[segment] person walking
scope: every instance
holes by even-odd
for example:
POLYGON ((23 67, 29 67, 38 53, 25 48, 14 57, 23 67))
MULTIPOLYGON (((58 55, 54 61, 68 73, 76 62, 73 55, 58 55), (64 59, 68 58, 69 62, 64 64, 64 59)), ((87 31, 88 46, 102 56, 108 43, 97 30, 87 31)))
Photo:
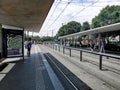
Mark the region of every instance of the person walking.
POLYGON ((29 57, 31 53, 32 41, 31 43, 31 38, 29 38, 27 42, 27 54, 29 57))

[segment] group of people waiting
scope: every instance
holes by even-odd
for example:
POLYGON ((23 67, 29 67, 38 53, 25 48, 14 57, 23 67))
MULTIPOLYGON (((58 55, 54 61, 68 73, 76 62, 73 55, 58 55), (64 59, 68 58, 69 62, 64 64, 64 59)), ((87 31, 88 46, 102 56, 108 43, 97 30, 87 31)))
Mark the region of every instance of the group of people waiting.
POLYGON ((105 41, 101 40, 100 43, 98 42, 95 43, 95 42, 91 40, 89 43, 89 44, 91 51, 98 49, 99 49, 100 52, 104 52, 105 54, 105 41))

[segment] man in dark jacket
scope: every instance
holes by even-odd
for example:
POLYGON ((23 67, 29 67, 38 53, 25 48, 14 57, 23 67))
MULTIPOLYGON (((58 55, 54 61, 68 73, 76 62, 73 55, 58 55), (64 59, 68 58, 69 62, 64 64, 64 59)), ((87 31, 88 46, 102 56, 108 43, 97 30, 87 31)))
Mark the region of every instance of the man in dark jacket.
POLYGON ((31 38, 29 38, 27 44, 27 54, 29 57, 31 53, 32 41, 31 43, 31 38))

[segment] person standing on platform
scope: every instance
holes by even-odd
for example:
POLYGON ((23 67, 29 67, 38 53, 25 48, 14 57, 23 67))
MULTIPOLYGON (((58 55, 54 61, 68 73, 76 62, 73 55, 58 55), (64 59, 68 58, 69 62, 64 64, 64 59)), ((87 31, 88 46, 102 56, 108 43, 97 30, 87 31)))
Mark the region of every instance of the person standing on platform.
POLYGON ((27 54, 29 57, 31 53, 32 41, 31 43, 31 38, 29 38, 27 44, 27 54))
POLYGON ((91 42, 89 43, 91 51, 93 51, 94 47, 94 45, 93 41, 89 41, 91 42))
POLYGON ((101 43, 100 52, 106 53, 105 52, 105 45, 104 41, 101 41, 101 43))

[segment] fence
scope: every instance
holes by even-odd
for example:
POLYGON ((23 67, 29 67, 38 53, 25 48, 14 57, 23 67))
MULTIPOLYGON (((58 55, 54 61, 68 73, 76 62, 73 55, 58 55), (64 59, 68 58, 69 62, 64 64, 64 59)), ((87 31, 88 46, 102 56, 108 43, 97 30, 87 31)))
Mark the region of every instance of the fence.
POLYGON ((54 45, 50 47, 56 50, 58 49, 59 53, 60 51, 61 46, 63 50, 63 53, 65 53, 65 49, 68 49, 69 51, 69 56, 71 57, 72 52, 70 51, 75 50, 80 52, 80 61, 82 61, 83 57, 81 56, 83 56, 82 52, 90 53, 96 55, 100 56, 99 57, 99 69, 102 70, 102 57, 104 56, 113 58, 118 59, 120 59, 120 56, 106 53, 103 53, 95 51, 91 51, 83 49, 81 49, 69 47, 57 45, 54 45))

